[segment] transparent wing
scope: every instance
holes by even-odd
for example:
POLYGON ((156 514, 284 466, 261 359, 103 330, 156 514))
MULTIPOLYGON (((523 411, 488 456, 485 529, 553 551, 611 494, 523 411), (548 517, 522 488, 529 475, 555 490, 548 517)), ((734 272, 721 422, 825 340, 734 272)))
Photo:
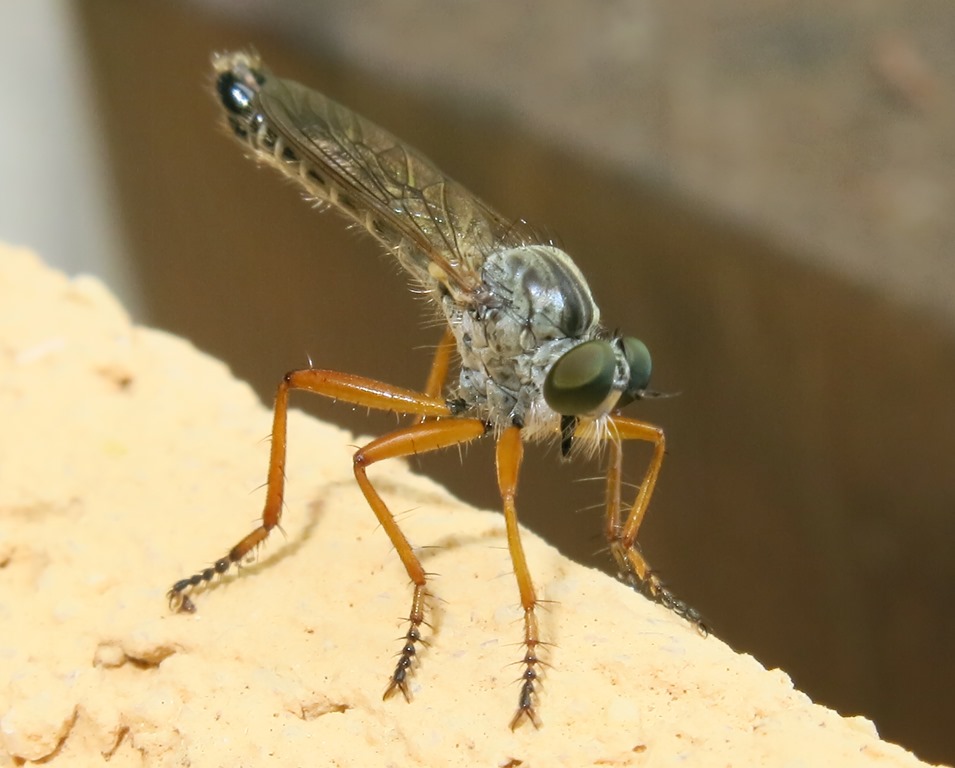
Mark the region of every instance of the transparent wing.
POLYGON ((319 195, 363 224, 370 232, 391 249, 421 281, 436 280, 464 292, 474 291, 480 283, 479 272, 486 254, 499 247, 525 243, 533 237, 523 224, 507 221, 457 183, 445 176, 431 161, 378 126, 320 94, 292 81, 270 77, 259 92, 259 103, 271 127, 309 165, 306 173, 319 188, 319 195))

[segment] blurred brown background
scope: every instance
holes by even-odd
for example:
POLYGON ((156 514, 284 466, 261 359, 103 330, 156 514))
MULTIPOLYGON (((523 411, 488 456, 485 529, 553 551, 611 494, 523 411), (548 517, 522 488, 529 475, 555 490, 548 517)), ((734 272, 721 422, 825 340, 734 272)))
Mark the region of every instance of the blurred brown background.
MULTIPOLYGON (((587 276, 608 324, 644 338, 654 354, 655 385, 680 397, 634 406, 631 413, 666 427, 670 452, 642 539, 645 550, 679 595, 701 610, 719 636, 770 666, 783 667, 817 702, 874 719, 882 735, 931 760, 955 761, 955 659, 950 649, 955 632, 955 263, 955 7, 946 2, 844 4, 730 1, 715 11, 705 2, 484 3, 121 3, 89 0, 58 4, 74 25, 94 116, 92 141, 102 154, 111 236, 126 259, 107 278, 122 290, 139 321, 174 331, 227 362, 269 402, 280 374, 307 361, 414 387, 422 383, 437 334, 381 249, 336 217, 314 213, 289 184, 248 162, 216 126, 216 108, 208 93, 210 51, 254 45, 274 70, 326 92, 417 146, 505 215, 525 218, 559 239, 587 276)), ((597 466, 561 465, 552 450, 530 453, 522 480, 521 519, 577 560, 607 568, 600 537, 602 489, 597 466)), ((421 461, 420 467, 478 506, 497 507, 490 445, 421 461)), ((394 423, 301 398, 297 404, 366 435, 394 423)), ((62 75, 37 73, 7 60, 3 67, 33 84, 39 101, 62 75)), ((47 126, 46 151, 72 129, 69 113, 47 126)), ((629 479, 638 480, 647 454, 632 450, 629 479)), ((46 200, 46 226, 56 229, 59 209, 46 200)))

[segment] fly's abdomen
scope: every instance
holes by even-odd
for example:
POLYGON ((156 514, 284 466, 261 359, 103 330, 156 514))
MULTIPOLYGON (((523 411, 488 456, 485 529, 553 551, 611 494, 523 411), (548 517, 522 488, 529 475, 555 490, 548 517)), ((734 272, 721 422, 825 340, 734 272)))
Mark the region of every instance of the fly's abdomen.
MULTIPOLYGON (((372 201, 368 190, 376 186, 366 175, 356 171, 334 135, 342 130, 342 117, 351 113, 328 99, 293 82, 275 77, 259 67, 255 58, 238 52, 216 60, 217 67, 224 67, 217 78, 216 89, 232 133, 253 151, 256 158, 275 167, 301 184, 311 197, 334 207, 362 226, 390 250, 412 262, 406 266, 416 273, 422 268, 427 269, 427 260, 422 256, 412 257, 413 244, 395 225, 379 201, 372 201), (290 112, 300 114, 297 121, 290 112)), ((390 190, 382 185, 379 191, 396 196, 394 184, 390 190)))
POLYGON ((381 128, 321 94, 295 82, 273 76, 251 54, 235 53, 218 57, 214 62, 217 73, 216 90, 232 132, 260 158, 300 183, 314 199, 328 203, 358 223, 394 253, 404 267, 434 295, 451 293, 462 306, 480 286, 479 270, 487 254, 514 243, 520 231, 435 167, 428 159, 381 128))

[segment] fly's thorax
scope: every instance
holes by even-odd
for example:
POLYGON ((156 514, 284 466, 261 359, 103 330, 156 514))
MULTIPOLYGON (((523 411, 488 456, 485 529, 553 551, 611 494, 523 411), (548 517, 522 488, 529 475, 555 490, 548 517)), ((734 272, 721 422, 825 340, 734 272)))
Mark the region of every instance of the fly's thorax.
POLYGON ((588 338, 599 324, 599 312, 585 278, 568 255, 558 248, 547 245, 527 245, 494 252, 487 256, 482 267, 482 284, 488 295, 496 299, 499 307, 522 336, 521 343, 525 350, 534 350, 548 340, 565 338, 574 339, 588 338))
POLYGON ((600 333, 599 312, 585 279, 568 255, 553 246, 533 245, 501 250, 487 255, 482 266, 479 298, 471 305, 462 307, 448 298, 444 302, 444 312, 457 338, 462 365, 458 396, 477 412, 498 426, 517 420, 525 424, 556 418, 543 401, 542 386, 551 363, 576 344, 593 338, 600 333))
POLYGON ((543 396, 544 381, 553 359, 572 347, 575 341, 567 339, 547 341, 532 353, 523 353, 513 358, 499 359, 488 354, 488 348, 475 348, 466 337, 458 386, 452 397, 466 403, 473 415, 487 420, 500 430, 517 422, 525 427, 525 436, 530 437, 539 432, 556 431, 561 416, 549 407, 543 396))
MULTIPOLYGON (((568 255, 555 247, 544 245, 530 245, 490 252, 481 266, 481 287, 473 304, 464 308, 462 319, 471 350, 479 354, 482 366, 504 372, 513 367, 522 370, 521 382, 526 381, 531 360, 554 341, 591 339, 599 329, 599 312, 585 279, 568 255)), ((507 373, 502 373, 502 385, 507 383, 507 373)))

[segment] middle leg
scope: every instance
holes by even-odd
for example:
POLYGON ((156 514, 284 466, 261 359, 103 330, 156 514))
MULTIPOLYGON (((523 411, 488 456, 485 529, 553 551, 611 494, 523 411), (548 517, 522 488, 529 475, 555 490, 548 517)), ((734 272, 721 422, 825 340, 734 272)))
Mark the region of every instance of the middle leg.
POLYGON ((525 652, 521 663, 524 667, 517 710, 509 723, 513 731, 526 717, 537 729, 541 725, 535 709, 537 693, 535 685, 542 662, 538 655, 538 648, 541 644, 535 609, 538 603, 520 537, 515 503, 518 478, 523 456, 523 445, 519 427, 510 426, 499 436, 496 448, 496 462, 498 482, 505 517, 507 542, 517 581, 523 611, 525 652))

